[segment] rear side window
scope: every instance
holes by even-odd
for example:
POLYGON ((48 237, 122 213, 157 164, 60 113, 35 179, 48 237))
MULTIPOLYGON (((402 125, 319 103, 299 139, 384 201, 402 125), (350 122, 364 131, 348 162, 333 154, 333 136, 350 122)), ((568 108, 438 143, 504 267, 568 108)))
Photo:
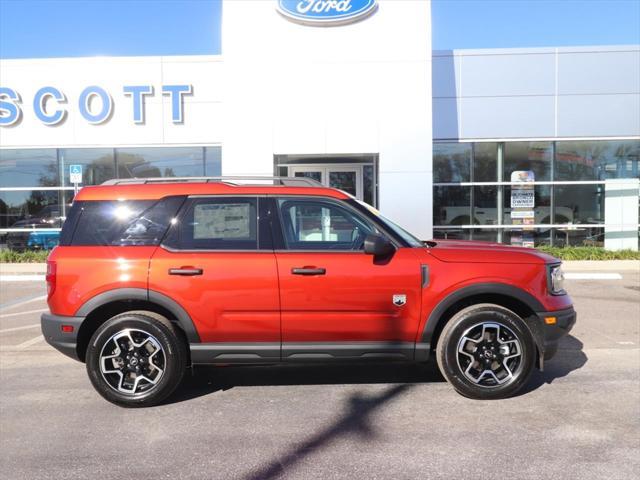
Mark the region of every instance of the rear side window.
POLYGON ((177 249, 230 250, 254 250, 258 249, 257 220, 257 199, 246 197, 193 198, 185 208, 176 225, 172 228, 163 245, 177 249))
POLYGON ((180 207, 184 201, 184 197, 168 197, 159 200, 113 201, 90 201, 74 203, 68 219, 63 228, 61 245, 92 246, 153 246, 159 244, 180 207))

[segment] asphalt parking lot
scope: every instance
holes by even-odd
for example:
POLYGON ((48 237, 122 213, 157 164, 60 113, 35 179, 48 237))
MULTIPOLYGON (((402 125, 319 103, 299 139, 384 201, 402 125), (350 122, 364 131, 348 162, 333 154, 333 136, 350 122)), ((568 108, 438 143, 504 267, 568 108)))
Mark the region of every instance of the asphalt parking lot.
POLYGON ((105 402, 92 388, 82 365, 54 351, 40 336, 39 315, 46 307, 42 282, 1 282, 0 292, 0 479, 166 478, 227 479, 311 478, 315 479, 462 478, 565 479, 640 478, 640 270, 620 272, 622 279, 566 281, 579 315, 576 326, 544 373, 535 372, 525 392, 512 399, 486 402, 469 400, 453 392, 434 367, 405 366, 255 367, 198 368, 166 404, 148 409, 123 409, 105 402))

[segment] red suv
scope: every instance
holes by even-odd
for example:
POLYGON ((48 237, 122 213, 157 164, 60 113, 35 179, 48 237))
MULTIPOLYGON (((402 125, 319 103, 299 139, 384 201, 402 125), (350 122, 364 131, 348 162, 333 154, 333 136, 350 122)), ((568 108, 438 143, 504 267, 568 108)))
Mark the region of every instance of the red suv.
POLYGON ((103 185, 83 188, 76 197, 60 235, 60 245, 49 254, 47 275, 49 312, 42 316, 42 331, 48 342, 63 353, 84 362, 95 389, 109 401, 126 406, 145 406, 159 403, 176 388, 188 366, 199 364, 259 364, 325 362, 400 361, 424 362, 434 355, 444 376, 462 395, 483 399, 511 396, 526 383, 533 369, 555 354, 559 338, 571 329, 576 317, 571 300, 563 289, 560 261, 532 249, 465 241, 420 241, 369 206, 341 191, 323 187, 303 178, 267 180, 192 179, 114 180, 103 185))

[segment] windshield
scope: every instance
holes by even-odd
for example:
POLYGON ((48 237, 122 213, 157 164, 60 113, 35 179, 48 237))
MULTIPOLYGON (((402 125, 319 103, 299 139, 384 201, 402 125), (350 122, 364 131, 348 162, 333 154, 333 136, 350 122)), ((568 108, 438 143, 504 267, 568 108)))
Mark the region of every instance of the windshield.
POLYGON ((376 216, 378 220, 408 243, 412 247, 423 247, 424 243, 419 239, 392 221, 383 216, 380 211, 370 205, 366 203, 356 199, 359 204, 365 207, 369 211, 376 216))

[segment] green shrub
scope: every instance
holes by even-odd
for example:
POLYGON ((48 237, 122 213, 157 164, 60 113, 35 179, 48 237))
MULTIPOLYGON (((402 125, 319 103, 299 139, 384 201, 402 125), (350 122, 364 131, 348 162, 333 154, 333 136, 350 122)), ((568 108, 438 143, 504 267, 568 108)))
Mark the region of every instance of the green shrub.
POLYGON ((46 250, 26 251, 20 252, 12 250, 0 250, 0 263, 44 263, 49 253, 50 252, 46 250))
POLYGON ((640 252, 630 250, 610 251, 600 247, 537 247, 538 250, 563 260, 640 260, 640 252))

